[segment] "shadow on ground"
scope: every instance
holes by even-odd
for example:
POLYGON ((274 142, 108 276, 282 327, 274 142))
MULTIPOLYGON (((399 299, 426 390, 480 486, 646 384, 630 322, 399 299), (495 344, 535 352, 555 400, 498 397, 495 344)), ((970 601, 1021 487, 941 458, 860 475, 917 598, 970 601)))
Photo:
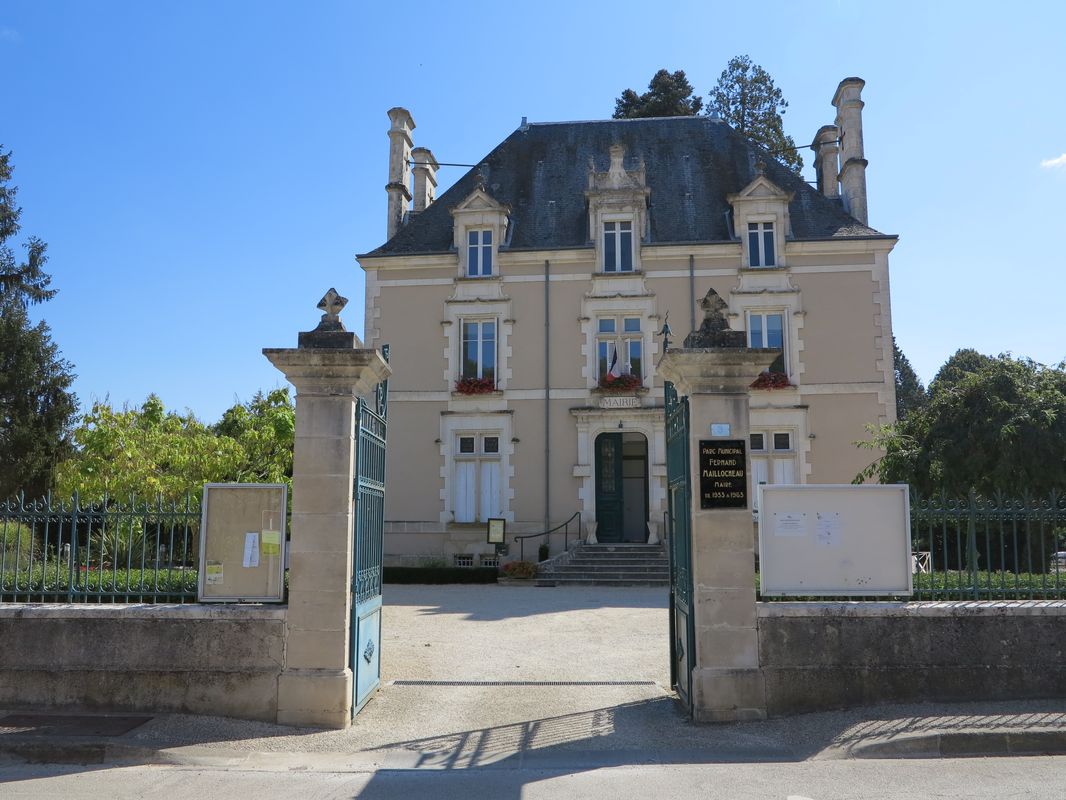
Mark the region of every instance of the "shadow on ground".
POLYGON ((469 587, 444 585, 429 587, 423 585, 387 584, 383 588, 383 602, 391 606, 427 606, 426 590, 432 588, 433 594, 431 604, 418 613, 429 616, 454 615, 473 621, 498 621, 515 618, 582 610, 630 608, 639 609, 666 609, 668 604, 668 587, 642 587, 628 591, 621 591, 616 587, 568 587, 565 592, 549 587, 519 586, 514 585, 481 587, 497 593, 492 596, 504 599, 502 603, 485 603, 485 598, 469 591, 469 587))

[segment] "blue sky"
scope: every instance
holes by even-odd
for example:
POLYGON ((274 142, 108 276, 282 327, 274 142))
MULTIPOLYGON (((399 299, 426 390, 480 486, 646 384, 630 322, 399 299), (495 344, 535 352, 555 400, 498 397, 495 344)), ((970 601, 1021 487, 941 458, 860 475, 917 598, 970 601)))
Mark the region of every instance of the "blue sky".
MULTIPOLYGON (((866 79, 864 120, 871 225, 902 237, 891 259, 894 328, 899 342, 925 381, 959 347, 1029 356, 1046 364, 1066 359, 1066 258, 1060 237, 1066 229, 1066 112, 1061 77, 1066 74, 1066 4, 766 2, 759 5, 699 2, 536 3, 152 2, 5 0, 0 7, 0 67, 5 75, 0 143, 13 152, 24 231, 47 240, 57 299, 39 309, 78 376, 75 388, 84 406, 98 398, 139 405, 150 392, 211 422, 232 403, 285 382, 260 353, 262 347, 295 346, 297 332, 317 323, 316 302, 330 285, 352 300, 343 318, 361 334, 363 279, 353 255, 371 250, 385 239, 388 107, 403 104, 416 118, 415 144, 430 147, 440 161, 475 163, 527 117, 532 121, 607 118, 623 88, 643 89, 657 68, 682 69, 705 96, 731 56, 745 52, 770 72, 788 100, 785 129, 802 145, 834 117, 830 101, 838 80, 855 74, 866 79)), ((462 170, 441 172, 442 191, 462 170)))

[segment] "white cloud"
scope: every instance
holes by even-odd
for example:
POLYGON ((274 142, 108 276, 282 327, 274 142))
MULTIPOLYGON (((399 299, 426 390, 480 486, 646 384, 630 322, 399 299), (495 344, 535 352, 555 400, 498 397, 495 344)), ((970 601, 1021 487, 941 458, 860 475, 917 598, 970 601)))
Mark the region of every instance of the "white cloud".
POLYGON ((1066 153, 1064 153, 1058 157, 1041 161, 1041 167, 1046 168, 1053 168, 1066 167, 1066 153))

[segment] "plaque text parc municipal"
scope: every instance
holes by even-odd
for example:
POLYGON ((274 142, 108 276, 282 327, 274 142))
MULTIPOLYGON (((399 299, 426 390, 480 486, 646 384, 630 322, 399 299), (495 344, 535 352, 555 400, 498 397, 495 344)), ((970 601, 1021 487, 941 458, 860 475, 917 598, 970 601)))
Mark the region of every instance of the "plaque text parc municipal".
POLYGON ((727 508, 748 508, 748 478, 746 468, 746 455, 744 440, 699 440, 700 493, 700 509, 727 508))

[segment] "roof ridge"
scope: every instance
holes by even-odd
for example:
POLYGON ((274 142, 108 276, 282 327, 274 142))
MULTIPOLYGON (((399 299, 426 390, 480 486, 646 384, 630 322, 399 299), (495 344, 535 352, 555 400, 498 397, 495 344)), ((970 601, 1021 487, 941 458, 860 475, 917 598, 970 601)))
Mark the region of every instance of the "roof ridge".
POLYGON ((567 120, 540 122, 526 122, 525 127, 560 125, 587 124, 614 123, 636 123, 669 120, 700 120, 717 124, 729 125, 723 120, 713 118, 708 115, 682 115, 630 118, 587 119, 567 120))

